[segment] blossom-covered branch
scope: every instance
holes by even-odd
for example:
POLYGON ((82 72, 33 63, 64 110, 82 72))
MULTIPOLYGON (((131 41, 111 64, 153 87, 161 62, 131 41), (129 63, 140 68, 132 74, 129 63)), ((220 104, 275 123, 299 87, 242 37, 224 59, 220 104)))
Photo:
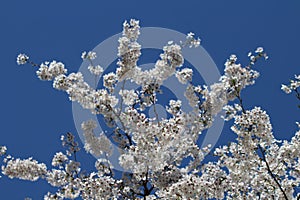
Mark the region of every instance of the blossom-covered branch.
MULTIPOLYGON (((81 198, 86 199, 227 199, 290 199, 298 197, 300 178, 300 166, 298 149, 300 148, 300 131, 289 141, 279 141, 275 139, 268 114, 261 107, 245 108, 241 92, 248 86, 254 84, 259 75, 253 66, 262 58, 269 58, 261 46, 248 55, 251 62, 244 66, 239 63, 236 55, 231 55, 225 63, 224 73, 217 82, 209 86, 203 85, 195 85, 193 81, 193 70, 184 66, 183 48, 199 47, 201 39, 195 38, 193 33, 188 34, 185 41, 167 42, 153 68, 146 70, 139 66, 138 61, 141 55, 141 46, 138 42, 140 31, 139 20, 124 21, 122 35, 119 39, 117 70, 103 75, 103 87, 99 89, 88 84, 80 72, 68 73, 63 63, 55 61, 36 64, 26 54, 20 54, 17 58, 17 63, 21 65, 28 63, 38 68, 36 73, 40 80, 53 81, 53 88, 67 92, 70 100, 77 102, 85 109, 104 117, 106 125, 112 130, 110 136, 106 138, 106 133, 96 133, 96 122, 89 120, 82 123, 85 140, 84 150, 94 155, 103 156, 95 161, 96 171, 89 174, 82 172, 76 153, 81 149, 71 133, 61 138, 63 146, 67 148, 66 152, 57 152, 52 161, 53 169, 47 168, 45 164, 39 163, 31 158, 22 160, 13 158, 7 154, 6 147, 0 147, 0 153, 5 157, 1 172, 9 177, 34 181, 40 178, 45 179, 51 186, 59 188, 55 194, 47 193, 45 199, 81 198), (224 120, 234 120, 231 130, 236 134, 236 139, 228 144, 212 150, 209 146, 201 149, 197 143, 198 136, 214 124, 214 117, 223 110, 225 111, 224 120), (186 86, 185 95, 192 109, 188 112, 182 109, 182 101, 178 99, 171 99, 165 108, 169 116, 159 120, 155 105, 162 90, 162 83, 173 75, 178 81, 186 86), (113 143, 118 145, 120 154, 118 164, 125 169, 121 177, 116 175, 109 157, 114 153, 112 147, 113 143), (126 81, 133 82, 140 86, 135 90, 126 89, 126 81), (154 105, 155 117, 150 118, 144 110, 154 105), (205 156, 211 149, 216 158, 208 162, 204 160, 205 156), (122 84, 121 90, 117 92, 117 84, 122 84)), ((88 69, 95 76, 95 80, 104 72, 103 68, 95 63, 96 53, 91 51, 82 53, 82 59, 89 61, 88 69)), ((289 86, 281 86, 288 93, 295 91, 298 99, 299 76, 296 81, 292 81, 289 86)))

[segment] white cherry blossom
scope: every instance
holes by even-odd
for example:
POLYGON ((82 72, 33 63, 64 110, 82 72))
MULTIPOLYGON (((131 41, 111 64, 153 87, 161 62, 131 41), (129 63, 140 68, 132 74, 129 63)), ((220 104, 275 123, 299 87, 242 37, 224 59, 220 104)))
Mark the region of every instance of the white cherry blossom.
MULTIPOLYGON (((255 51, 248 54, 250 61, 245 66, 239 63, 236 55, 232 55, 226 60, 224 72, 218 81, 210 85, 193 85, 193 69, 181 68, 184 64, 182 48, 200 46, 200 39, 195 39, 194 33, 188 33, 186 40, 177 44, 175 40, 167 42, 153 68, 145 70, 139 66, 138 61, 141 54, 141 46, 138 42, 140 31, 139 20, 124 21, 122 35, 119 40, 117 69, 103 76, 103 87, 99 89, 91 87, 80 72, 67 74, 67 70, 63 63, 54 61, 35 65, 26 54, 20 54, 17 58, 17 64, 29 63, 38 68, 36 73, 41 80, 53 81, 53 88, 67 92, 70 100, 78 102, 83 108, 90 110, 93 114, 102 115, 111 131, 110 135, 95 132, 97 125, 95 121, 89 120, 82 123, 85 141, 84 149, 98 158, 95 162, 95 171, 88 173, 81 169, 81 165, 77 153, 80 149, 73 134, 69 133, 61 137, 62 145, 66 148, 66 152, 57 152, 52 159, 52 169, 47 169, 46 165, 30 158, 26 159, 14 158, 8 154, 5 146, 0 146, 0 156, 4 156, 2 173, 8 177, 34 181, 44 179, 58 190, 45 194, 44 199, 129 199, 192 199, 299 199, 300 173, 300 130, 297 131, 290 141, 276 139, 273 134, 269 115, 260 107, 248 108, 243 104, 242 91, 248 86, 253 85, 260 73, 252 68, 260 58, 268 58, 262 47, 258 47, 255 51), (193 110, 189 112, 182 111, 182 101, 178 99, 169 99, 165 108, 168 113, 166 118, 160 119, 157 113, 151 119, 144 110, 156 106, 163 82, 174 75, 186 88, 184 94, 193 110), (223 118, 227 121, 234 120, 231 129, 236 138, 225 145, 212 149, 210 145, 200 149, 197 142, 199 135, 213 125, 215 116, 223 110, 225 111, 223 118), (116 175, 113 163, 108 159, 113 153, 112 143, 118 146, 120 156, 117 162, 124 170, 122 176, 116 175), (127 90, 125 86, 128 80, 140 86, 135 90, 127 90), (207 161, 204 156, 211 151, 215 158, 207 161), (116 87, 120 82, 124 85, 117 93, 116 87)), ((88 69, 93 75, 98 76, 103 73, 103 68, 94 64, 96 52, 82 52, 82 59, 89 61, 88 69)), ((295 92, 299 100, 300 75, 296 75, 289 85, 282 85, 281 89, 287 93, 295 92)))

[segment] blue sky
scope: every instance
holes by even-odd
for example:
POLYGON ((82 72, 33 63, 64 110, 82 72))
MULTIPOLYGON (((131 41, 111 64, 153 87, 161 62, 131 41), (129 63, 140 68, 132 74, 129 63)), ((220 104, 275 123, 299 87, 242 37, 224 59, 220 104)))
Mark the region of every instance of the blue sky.
MULTIPOLYGON (((241 62, 246 64, 248 51, 253 50, 258 46, 263 46, 268 53, 270 58, 267 62, 260 62, 257 68, 261 75, 256 84, 246 89, 242 94, 247 109, 258 105, 265 109, 271 117, 275 136, 280 139, 289 139, 294 133, 296 129, 295 121, 299 120, 299 112, 296 98, 291 95, 285 95, 280 89, 281 83, 287 83, 289 79, 299 72, 300 20, 300 1, 240 1, 236 0, 220 1, 144 1, 97 1, 28 1, 24 2, 11 0, 2 2, 0 8, 0 52, 2 76, 0 80, 1 90, 1 134, 0 145, 7 145, 9 153, 17 157, 27 158, 31 156, 50 165, 52 156, 61 149, 59 136, 69 131, 77 134, 72 117, 72 108, 66 94, 53 89, 51 83, 39 81, 35 74, 35 70, 28 66, 17 66, 15 60, 18 52, 26 52, 37 62, 54 59, 65 63, 69 71, 77 71, 82 62, 80 56, 82 51, 92 49, 102 41, 111 36, 121 31, 123 20, 133 18, 139 19, 141 26, 164 27, 184 33, 193 32, 201 37, 203 46, 213 59, 221 72, 226 59, 232 53, 237 54, 241 62)), ((3 177, 0 181, 0 199, 22 199, 27 196, 39 200, 49 189, 48 185, 43 181, 36 183, 14 180, 3 177)), ((78 157, 85 162, 83 166, 90 169, 94 164, 94 158, 82 152, 78 157)), ((218 144, 225 144, 232 135, 226 126, 218 144)))

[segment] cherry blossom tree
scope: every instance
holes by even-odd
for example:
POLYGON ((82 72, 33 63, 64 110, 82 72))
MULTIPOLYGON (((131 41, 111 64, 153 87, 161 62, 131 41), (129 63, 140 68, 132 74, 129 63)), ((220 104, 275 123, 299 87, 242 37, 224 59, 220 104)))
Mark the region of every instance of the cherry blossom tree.
MULTIPOLYGON (((5 146, 0 147, 0 155, 4 156, 2 173, 8 177, 32 181, 44 179, 52 186, 57 188, 57 192, 45 194, 44 199, 175 199, 300 199, 299 191, 300 175, 300 131, 289 141, 280 141, 273 136, 269 115, 260 107, 247 108, 243 105, 242 90, 254 84, 260 73, 253 68, 260 58, 268 59, 267 55, 261 47, 249 54, 249 64, 243 65, 238 63, 236 55, 231 55, 225 64, 224 73, 217 82, 209 86, 193 84, 193 70, 183 67, 184 59, 182 53, 182 48, 197 48, 200 44, 200 39, 195 38, 193 32, 186 35, 186 41, 170 42, 163 47, 163 52, 152 69, 146 70, 138 66, 138 60, 141 54, 141 46, 138 42, 140 31, 139 21, 131 20, 123 23, 123 35, 119 39, 117 70, 103 75, 103 88, 94 88, 87 83, 80 72, 68 73, 63 63, 55 61, 37 64, 24 54, 20 54, 17 58, 18 65, 29 64, 37 68, 36 73, 39 79, 53 82, 53 87, 67 93, 71 101, 77 102, 84 108, 90 110, 93 114, 103 116, 107 125, 112 129, 112 137, 107 137, 105 133, 94 133, 97 125, 93 120, 84 121, 81 126, 85 137, 84 149, 98 158, 95 162, 95 171, 91 173, 82 172, 76 153, 81 150, 72 133, 68 133, 61 137, 62 145, 66 148, 66 152, 58 152, 53 156, 51 168, 31 158, 25 159, 15 158, 9 155, 5 146), (197 138, 202 132, 212 126, 215 115, 225 110, 224 121, 234 120, 231 130, 238 136, 227 145, 212 149, 208 146, 204 148, 198 147, 197 138), (160 119, 155 107, 163 82, 174 75, 179 82, 186 85, 185 96, 193 110, 189 112, 184 111, 180 100, 171 98, 166 109, 170 117, 160 119), (125 169, 121 177, 117 175, 109 158, 113 153, 112 144, 117 144, 120 150, 119 164, 125 169), (129 81, 141 86, 135 90, 128 90, 124 88, 129 81), (155 117, 151 118, 145 114, 145 109, 154 106, 155 117), (204 162, 205 155, 210 152, 216 159, 204 162), (116 84, 121 84, 122 88, 117 95, 116 84), (188 157, 190 162, 184 162, 188 157)), ((90 63, 88 69, 96 78, 104 72, 103 68, 93 62, 98 55, 92 51, 82 53, 82 58, 90 63)), ((295 92, 298 99, 300 99, 298 89, 300 85, 300 76, 295 76, 295 80, 291 81, 290 85, 282 85, 282 89, 287 93, 295 92)))

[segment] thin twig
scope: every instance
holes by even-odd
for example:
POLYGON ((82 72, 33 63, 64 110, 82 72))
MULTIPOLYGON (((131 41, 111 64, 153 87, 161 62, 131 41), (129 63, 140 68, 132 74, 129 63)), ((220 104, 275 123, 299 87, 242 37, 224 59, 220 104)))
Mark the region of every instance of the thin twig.
POLYGON ((272 172, 269 165, 268 161, 266 160, 265 153, 261 146, 259 144, 258 147, 260 150, 262 154, 262 158, 265 163, 267 167, 268 172, 278 186, 281 191, 282 192, 285 199, 288 200, 288 198, 280 183, 278 181, 275 176, 272 172))

